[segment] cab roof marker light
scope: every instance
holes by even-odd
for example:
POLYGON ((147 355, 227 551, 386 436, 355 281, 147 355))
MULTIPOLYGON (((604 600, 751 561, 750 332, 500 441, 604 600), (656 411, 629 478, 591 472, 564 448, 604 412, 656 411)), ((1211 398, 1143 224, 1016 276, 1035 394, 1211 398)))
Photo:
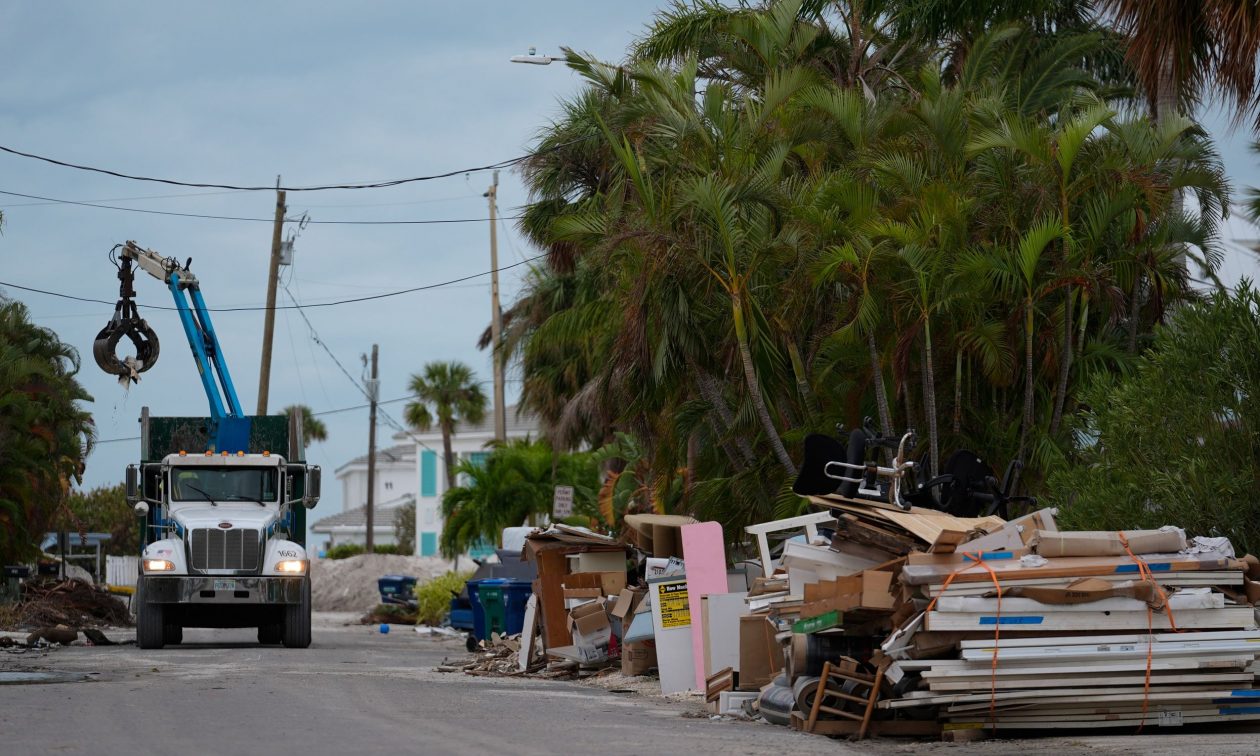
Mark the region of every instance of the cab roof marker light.
POLYGON ((245 456, 245 452, 243 451, 238 451, 237 454, 238 457, 242 457, 245 456))
POLYGON ((187 454, 186 450, 180 450, 179 455, 179 456, 183 457, 187 456, 187 454))

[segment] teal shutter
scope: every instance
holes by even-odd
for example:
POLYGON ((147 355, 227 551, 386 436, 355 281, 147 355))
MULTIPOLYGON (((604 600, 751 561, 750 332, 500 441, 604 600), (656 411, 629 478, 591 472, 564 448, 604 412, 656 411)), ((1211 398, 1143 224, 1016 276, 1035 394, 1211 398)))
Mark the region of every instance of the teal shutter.
POLYGON ((422 450, 421 455, 421 466, 420 471, 421 497, 437 497, 437 453, 430 450, 422 450))
POLYGON ((437 534, 433 532, 423 532, 421 535, 421 556, 435 556, 437 553, 437 534))
POLYGON ((471 452, 469 456, 470 462, 472 465, 483 468, 489 456, 489 452, 471 452))

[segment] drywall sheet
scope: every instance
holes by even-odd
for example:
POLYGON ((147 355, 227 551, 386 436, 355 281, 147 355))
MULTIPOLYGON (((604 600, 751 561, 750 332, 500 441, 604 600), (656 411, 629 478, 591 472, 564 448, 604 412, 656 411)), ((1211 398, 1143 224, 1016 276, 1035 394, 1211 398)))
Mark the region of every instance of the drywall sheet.
POLYGON ((711 675, 720 670, 729 667, 736 671, 739 671, 739 628, 740 618, 747 610, 745 599, 747 592, 711 594, 702 597, 703 609, 702 613, 705 637, 704 652, 704 667, 706 675, 711 675))
MULTIPOLYGON (((688 578, 683 576, 649 579, 649 591, 662 693, 666 694, 699 689, 703 691, 703 683, 697 687, 694 676, 694 663, 691 638, 692 617, 690 611, 688 578)), ((697 613, 696 622, 700 619, 697 613)))
POLYGON ((691 625, 693 667, 696 689, 704 690, 706 685, 705 658, 705 634, 700 619, 702 610, 701 597, 710 594, 724 594, 728 592, 727 570, 722 526, 718 523, 710 521, 681 526, 681 531, 686 570, 690 614, 694 620, 691 625))

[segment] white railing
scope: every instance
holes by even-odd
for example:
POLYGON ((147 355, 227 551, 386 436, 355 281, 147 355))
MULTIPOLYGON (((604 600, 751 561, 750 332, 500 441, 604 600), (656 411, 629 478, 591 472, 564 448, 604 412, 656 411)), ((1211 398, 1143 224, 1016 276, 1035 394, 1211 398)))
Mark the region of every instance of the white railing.
POLYGON ((137 556, 106 556, 106 584, 113 586, 136 586, 139 566, 137 556))

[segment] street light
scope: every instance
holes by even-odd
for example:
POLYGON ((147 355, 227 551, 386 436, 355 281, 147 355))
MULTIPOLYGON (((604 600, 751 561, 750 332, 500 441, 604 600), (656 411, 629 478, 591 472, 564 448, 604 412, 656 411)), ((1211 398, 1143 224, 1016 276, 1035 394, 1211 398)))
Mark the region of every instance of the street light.
POLYGON ((512 56, 510 61, 514 63, 518 63, 538 65, 548 65, 555 61, 563 62, 567 60, 567 56, 536 55, 536 47, 530 47, 527 55, 522 55, 512 56))

